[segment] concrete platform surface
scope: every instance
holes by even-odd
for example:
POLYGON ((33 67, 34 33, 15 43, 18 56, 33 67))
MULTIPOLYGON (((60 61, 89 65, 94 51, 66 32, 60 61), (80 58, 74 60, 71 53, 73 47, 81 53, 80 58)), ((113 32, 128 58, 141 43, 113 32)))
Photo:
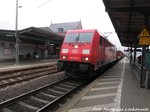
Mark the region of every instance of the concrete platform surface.
POLYGON ((140 88, 139 82, 136 76, 132 70, 130 66, 127 58, 124 58, 114 66, 107 71, 84 89, 72 98, 74 99, 72 100, 67 102, 63 107, 63 108, 58 109, 57 112, 106 112, 150 112, 150 90, 147 90, 143 88, 140 88))
POLYGON ((3 72, 16 70, 29 68, 41 66, 43 66, 43 64, 46 65, 52 65, 57 63, 57 59, 43 59, 45 60, 40 60, 32 61, 34 60, 28 61, 20 61, 20 62, 17 66, 14 61, 1 61, 0 64, 0 73, 4 73, 3 72))

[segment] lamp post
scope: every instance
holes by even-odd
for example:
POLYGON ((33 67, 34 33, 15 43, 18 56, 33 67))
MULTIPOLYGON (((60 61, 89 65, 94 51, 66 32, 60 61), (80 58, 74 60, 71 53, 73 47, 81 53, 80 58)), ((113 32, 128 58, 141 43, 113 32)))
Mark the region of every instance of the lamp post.
POLYGON ((19 64, 19 41, 18 28, 18 0, 16 0, 16 14, 15 27, 15 36, 16 42, 15 46, 16 50, 15 59, 15 63, 16 65, 19 64))

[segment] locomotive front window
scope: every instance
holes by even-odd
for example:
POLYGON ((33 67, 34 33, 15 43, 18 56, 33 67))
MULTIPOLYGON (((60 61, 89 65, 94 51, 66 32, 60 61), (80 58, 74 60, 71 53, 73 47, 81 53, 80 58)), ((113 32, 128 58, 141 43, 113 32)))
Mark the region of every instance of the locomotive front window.
POLYGON ((88 43, 92 41, 93 33, 71 33, 66 35, 65 42, 88 42, 88 43))
POLYGON ((79 40, 79 42, 88 42, 88 43, 92 41, 93 33, 80 33, 79 40))
POLYGON ((76 42, 79 36, 79 33, 73 33, 71 34, 67 34, 65 38, 65 42, 76 42))

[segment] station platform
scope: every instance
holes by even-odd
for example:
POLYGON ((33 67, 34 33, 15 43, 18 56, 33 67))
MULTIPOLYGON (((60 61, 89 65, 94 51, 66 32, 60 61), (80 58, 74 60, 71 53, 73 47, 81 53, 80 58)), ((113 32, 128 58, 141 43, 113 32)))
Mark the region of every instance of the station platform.
POLYGON ((84 89, 72 98, 74 100, 69 101, 61 108, 56 111, 58 112, 107 112, 150 112, 150 90, 146 90, 145 88, 140 88, 140 84, 139 81, 130 66, 129 61, 126 57, 120 61, 114 66, 107 71, 98 78, 84 89))
POLYGON ((48 59, 34 60, 23 60, 19 62, 20 63, 16 65, 14 60, 10 60, 0 61, 0 73, 13 70, 17 70, 22 69, 36 67, 44 65, 42 64, 46 65, 49 64, 47 65, 52 64, 50 65, 56 64, 56 63, 58 59, 54 58, 56 59, 48 59))

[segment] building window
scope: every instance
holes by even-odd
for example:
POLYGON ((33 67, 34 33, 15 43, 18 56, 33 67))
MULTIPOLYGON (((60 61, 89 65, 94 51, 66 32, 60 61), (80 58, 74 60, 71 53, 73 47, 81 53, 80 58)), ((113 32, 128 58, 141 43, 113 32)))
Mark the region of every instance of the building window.
POLYGON ((6 55, 11 55, 12 53, 12 49, 5 49, 7 48, 3 49, 3 54, 6 55))
POLYGON ((5 42, 1 42, 1 47, 5 47, 5 42))
POLYGON ((63 32, 63 28, 58 28, 58 32, 63 32))
POLYGON ((13 43, 9 43, 9 47, 12 47, 10 48, 14 47, 14 44, 13 43))

